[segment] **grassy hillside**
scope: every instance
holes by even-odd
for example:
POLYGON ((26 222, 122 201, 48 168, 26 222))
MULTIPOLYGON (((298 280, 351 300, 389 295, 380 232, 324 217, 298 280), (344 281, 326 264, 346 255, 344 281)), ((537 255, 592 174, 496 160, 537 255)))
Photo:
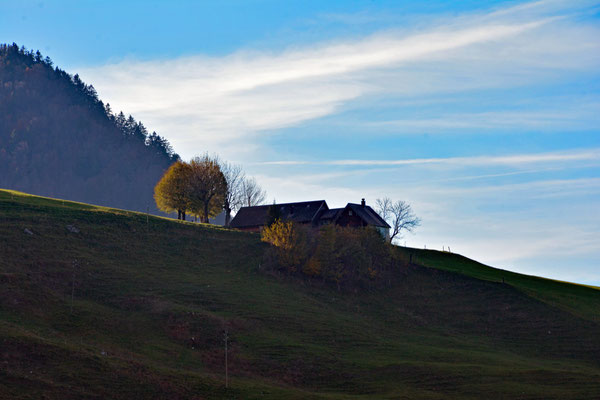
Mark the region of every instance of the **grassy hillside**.
POLYGON ((600 296, 598 296, 600 288, 593 286, 583 285, 520 274, 487 266, 465 257, 461 255, 433 250, 425 250, 409 248, 399 248, 408 256, 412 255, 413 262, 420 265, 463 274, 482 280, 494 282, 504 282, 526 293, 530 296, 584 318, 600 322, 600 296))
POLYGON ((263 245, 256 235, 65 201, 42 198, 9 191, 0 191, 0 398, 23 399, 179 398, 204 399, 442 399, 447 398, 596 399, 600 397, 600 291, 594 288, 520 275, 487 267, 458 255, 413 249, 398 249, 413 254, 414 265, 397 273, 404 275, 398 286, 377 292, 343 293, 316 283, 265 274, 260 267, 263 245), (230 388, 224 388, 223 330, 228 329, 230 388))

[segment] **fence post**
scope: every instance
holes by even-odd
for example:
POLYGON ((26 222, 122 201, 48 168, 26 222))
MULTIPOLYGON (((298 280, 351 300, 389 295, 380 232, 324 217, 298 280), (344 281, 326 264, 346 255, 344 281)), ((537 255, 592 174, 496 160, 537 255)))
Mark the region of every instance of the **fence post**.
POLYGON ((74 295, 75 275, 75 269, 78 263, 75 259, 72 263, 72 291, 71 296, 70 313, 72 316, 73 312, 73 307, 74 295))
POLYGON ((228 330, 226 327, 224 335, 225 351, 225 387, 228 388, 228 330))

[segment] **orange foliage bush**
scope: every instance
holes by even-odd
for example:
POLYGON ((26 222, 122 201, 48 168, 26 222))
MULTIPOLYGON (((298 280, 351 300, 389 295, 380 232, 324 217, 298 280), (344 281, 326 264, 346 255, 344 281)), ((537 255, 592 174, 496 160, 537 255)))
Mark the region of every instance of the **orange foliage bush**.
POLYGON ((264 228, 261 235, 261 240, 269 243, 273 246, 272 251, 275 251, 278 267, 288 272, 295 272, 305 263, 309 256, 310 250, 310 238, 309 233, 305 227, 289 222, 284 222, 279 219, 269 226, 264 228))
POLYGON ((317 230, 289 222, 277 221, 270 226, 265 228, 262 233, 262 240, 272 245, 265 255, 268 267, 313 278, 320 278, 325 281, 333 283, 340 289, 344 287, 371 287, 389 284, 400 275, 400 271, 407 263, 392 246, 384 240, 378 232, 370 228, 355 228, 326 225, 317 230))

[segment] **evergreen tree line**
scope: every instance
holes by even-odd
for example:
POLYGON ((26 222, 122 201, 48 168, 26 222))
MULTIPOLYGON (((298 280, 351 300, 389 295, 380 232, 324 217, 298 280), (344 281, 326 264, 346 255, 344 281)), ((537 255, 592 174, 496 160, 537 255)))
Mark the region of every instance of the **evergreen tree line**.
POLYGON ((29 50, 14 44, 0 44, 0 187, 25 191, 31 193, 135 210, 156 212, 152 199, 154 185, 168 167, 179 158, 168 141, 155 132, 149 133, 145 125, 122 112, 114 113, 109 105, 100 100, 94 87, 83 82, 78 74, 72 75, 55 66, 49 57, 45 57, 38 51, 29 50))

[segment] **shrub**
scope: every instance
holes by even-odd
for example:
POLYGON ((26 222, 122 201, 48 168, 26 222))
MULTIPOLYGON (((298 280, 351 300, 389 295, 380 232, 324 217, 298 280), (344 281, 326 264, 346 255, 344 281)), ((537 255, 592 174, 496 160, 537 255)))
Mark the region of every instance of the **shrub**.
POLYGON ((311 250, 309 232, 304 226, 298 225, 291 222, 284 222, 278 219, 269 226, 264 228, 261 235, 261 240, 272 245, 271 250, 278 265, 278 268, 292 273, 298 271, 308 258, 311 250))
POLYGON ((337 289, 355 287, 370 288, 390 284, 401 275, 400 270, 407 264, 391 244, 385 241, 378 232, 371 228, 342 227, 335 225, 326 225, 317 230, 293 223, 278 220, 262 231, 262 240, 271 244, 265 255, 265 266, 275 269, 312 278, 320 278, 324 281, 337 285, 337 289))

